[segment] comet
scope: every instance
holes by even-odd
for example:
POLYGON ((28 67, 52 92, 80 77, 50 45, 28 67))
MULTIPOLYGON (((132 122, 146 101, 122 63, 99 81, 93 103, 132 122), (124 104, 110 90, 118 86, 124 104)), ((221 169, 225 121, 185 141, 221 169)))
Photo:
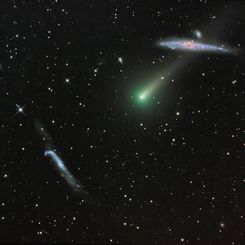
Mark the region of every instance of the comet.
POLYGON ((163 79, 164 81, 164 77, 159 78, 161 79, 157 79, 154 81, 149 85, 142 91, 141 92, 140 94, 139 92, 138 99, 142 102, 146 100, 150 97, 151 97, 153 92, 161 85, 162 81, 163 79))
POLYGON ((160 47, 169 48, 173 50, 178 50, 196 52, 204 52, 223 53, 231 53, 233 52, 229 49, 222 46, 217 46, 219 45, 205 43, 196 41, 189 39, 167 39, 165 40, 160 41, 156 44, 160 47))

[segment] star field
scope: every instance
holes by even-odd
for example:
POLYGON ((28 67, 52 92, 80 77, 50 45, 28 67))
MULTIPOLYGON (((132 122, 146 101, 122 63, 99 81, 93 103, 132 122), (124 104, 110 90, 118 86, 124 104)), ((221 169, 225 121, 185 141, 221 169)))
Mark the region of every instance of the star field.
POLYGON ((245 245, 245 169, 244 164, 245 134, 244 45, 245 5, 242 1, 181 0, 165 1, 111 0, 105 1, 87 0, 13 1, 7 0, 0 3, 0 45, 1 49, 0 64, 0 141, 1 145, 0 156, 0 242, 35 243, 144 244, 184 245, 245 245), (191 54, 155 47, 156 40, 173 37, 192 39, 202 42, 223 44, 236 50, 236 54, 210 53, 191 54), (73 183, 82 192, 76 194, 68 184, 73 183), (66 173, 67 181, 61 175, 66 173), (61 168, 55 166, 55 160, 61 168))

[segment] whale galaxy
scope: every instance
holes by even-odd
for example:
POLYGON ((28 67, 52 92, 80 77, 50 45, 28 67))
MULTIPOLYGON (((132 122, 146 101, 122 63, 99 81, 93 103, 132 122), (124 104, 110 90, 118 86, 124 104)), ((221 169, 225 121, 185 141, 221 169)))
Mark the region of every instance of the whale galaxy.
POLYGON ((193 40, 183 39, 166 39, 168 40, 163 40, 159 42, 158 41, 158 46, 168 48, 175 50, 180 50, 196 52, 206 52, 225 53, 229 53, 233 52, 229 49, 222 47, 224 46, 213 45, 215 44, 210 44, 199 42, 193 40))

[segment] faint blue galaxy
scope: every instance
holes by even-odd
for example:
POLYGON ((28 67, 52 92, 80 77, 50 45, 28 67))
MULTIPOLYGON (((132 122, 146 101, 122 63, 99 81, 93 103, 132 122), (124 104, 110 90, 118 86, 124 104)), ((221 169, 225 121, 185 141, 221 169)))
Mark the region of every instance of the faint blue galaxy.
POLYGON ((55 151, 51 150, 46 150, 44 154, 45 156, 50 157, 55 164, 59 171, 59 172, 61 175, 72 188, 74 190, 80 192, 81 190, 81 186, 80 182, 76 179, 75 178, 69 171, 62 160, 57 154, 55 151))
POLYGON ((51 159, 54 163, 57 169, 59 174, 63 177, 72 189, 77 192, 84 194, 86 194, 86 193, 80 183, 70 172, 65 165, 63 161, 57 153, 54 147, 52 142, 52 138, 38 119, 35 122, 35 126, 39 134, 44 145, 44 154, 46 157, 50 157, 51 159))

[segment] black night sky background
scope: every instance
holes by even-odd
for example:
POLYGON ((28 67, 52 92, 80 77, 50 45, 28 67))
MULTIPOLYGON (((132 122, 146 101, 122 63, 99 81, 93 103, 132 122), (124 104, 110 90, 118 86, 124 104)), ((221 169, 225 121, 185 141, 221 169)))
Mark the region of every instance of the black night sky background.
POLYGON ((245 131, 245 86, 244 46, 245 6, 244 1, 178 0, 169 1, 157 0, 69 0, 26 0, 12 1, 2 0, 0 4, 0 144, 0 242, 39 243, 145 244, 184 245, 245 245, 245 169, 244 165, 245 131), (173 37, 227 46, 235 53, 191 52, 158 47, 155 41, 173 37), (73 190, 50 157, 44 155, 47 150, 53 150, 60 158, 70 172, 82 185, 81 193, 73 190), (137 93, 154 82, 160 76, 166 77, 146 102, 139 101, 137 93), (194 34, 197 29, 203 35, 200 41, 194 34))

